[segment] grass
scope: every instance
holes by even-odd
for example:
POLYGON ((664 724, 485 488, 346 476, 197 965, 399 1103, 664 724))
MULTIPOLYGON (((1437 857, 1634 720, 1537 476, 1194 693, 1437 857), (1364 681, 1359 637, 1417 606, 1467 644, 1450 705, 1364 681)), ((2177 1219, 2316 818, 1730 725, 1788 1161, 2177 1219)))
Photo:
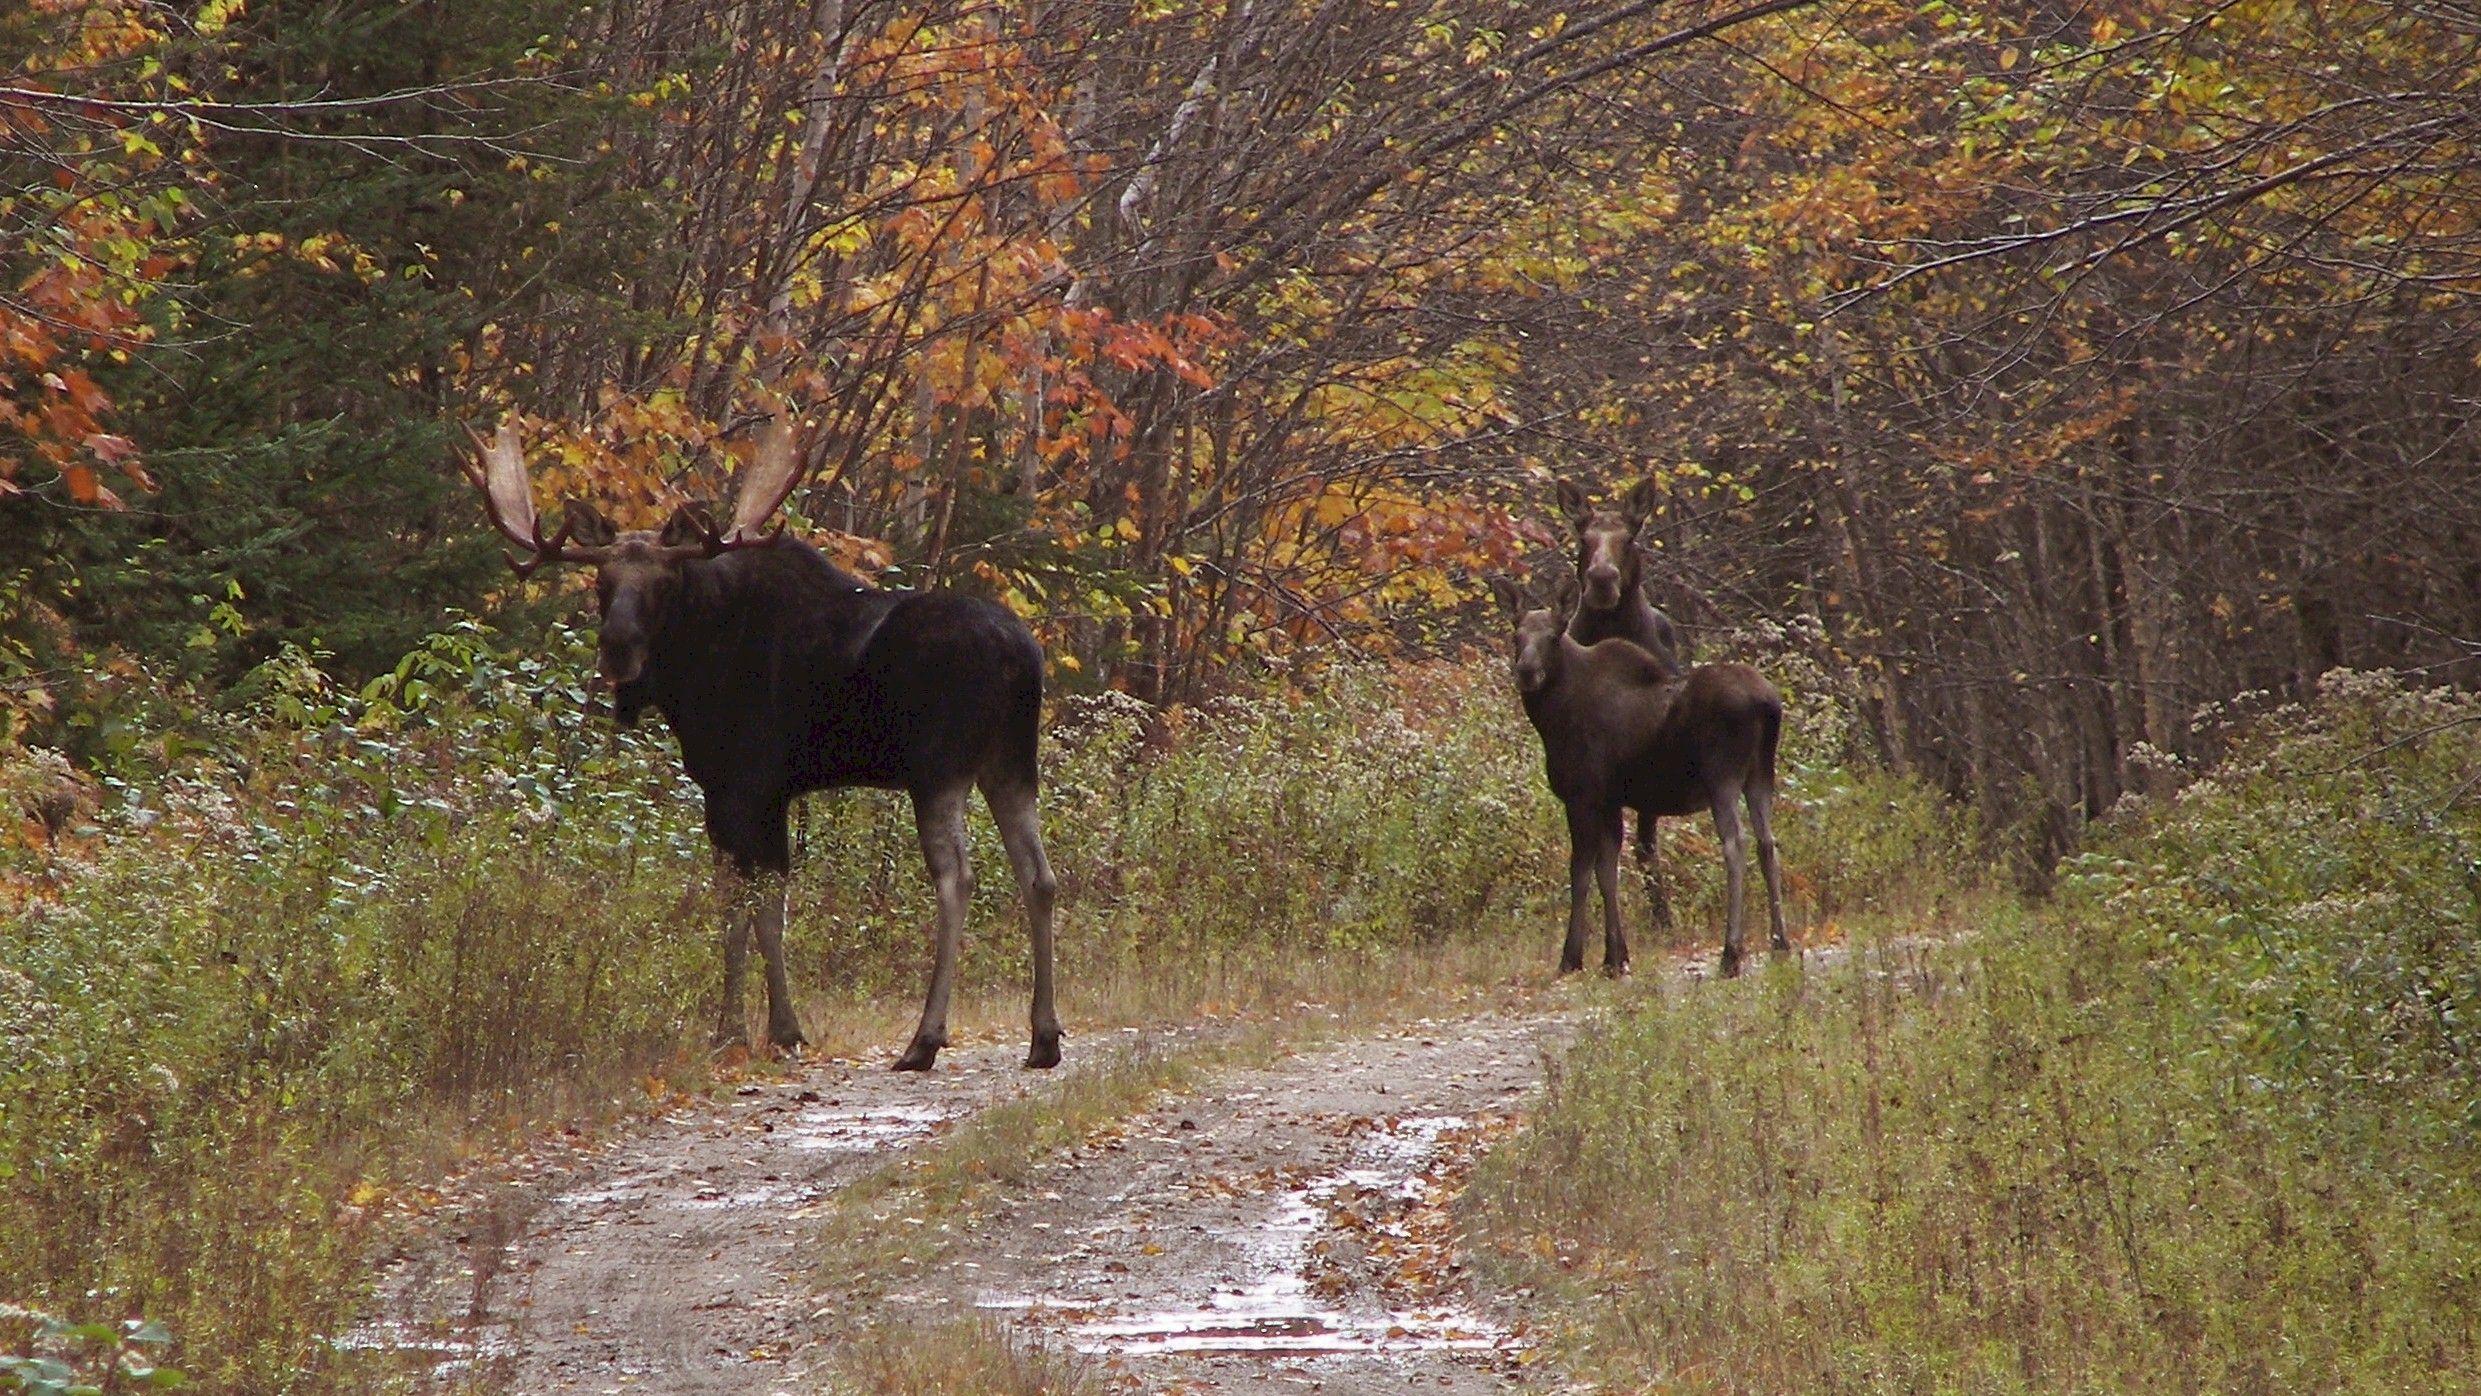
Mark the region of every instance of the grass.
MULTIPOLYGON (((289 650, 228 695, 203 695, 123 670, 97 678, 124 688, 84 774, 41 752, 1 755, 0 837, 0 1235, 0 1296, 83 1320, 160 1319, 180 1340, 172 1358, 204 1389, 253 1395, 327 1389, 350 1376, 322 1339, 350 1323, 389 1202, 549 1124, 607 1121, 645 1106, 648 1078, 693 1091, 716 1076, 704 1048, 719 961, 697 800, 659 727, 621 735, 586 715, 582 637, 515 645, 461 622, 362 693, 339 692, 311 656, 289 650)), ((1066 704, 1047 743, 1045 826, 1062 883, 1061 998, 1075 1050, 1104 1027, 1381 1002, 1424 984, 1497 983, 1553 957, 1564 851, 1534 743, 1492 660, 1395 668, 1345 668, 1308 687, 1161 712, 1112 696, 1066 704)), ((904 1040, 922 980, 929 902, 904 812, 888 797, 863 791, 806 802, 788 941, 807 1021, 826 1051, 876 1057, 904 1040)), ((1917 836, 1950 823, 1919 789, 1841 767, 1835 703, 1796 675, 1785 842, 1798 922, 1850 915, 1895 866, 1961 855, 1917 836)), ((995 836, 974 820, 978 892, 965 949, 957 1030, 1014 1039, 1024 1031, 1024 945, 995 836)), ((1708 942, 1720 884, 1701 833, 1682 830, 1667 864, 1686 937, 1708 942)))
POLYGON ((1540 1286, 1578 1369, 1617 1388, 1694 1392, 2380 1392, 2481 1390, 2481 1094, 2474 986, 2481 983, 2481 822, 2467 798, 2481 769, 2481 707, 2346 675, 2323 703, 2259 723, 2222 768, 2165 804, 2125 811, 2067 871, 2054 906, 1958 905, 1955 944, 1888 943, 1809 976, 1779 968, 1748 984, 1642 995, 1584 1033, 1525 1135, 1492 1157, 1464 1203, 1468 1234, 1501 1283, 1540 1286))
POLYGON ((1084 1396, 1102 1389, 1084 1359, 1041 1343, 1001 1322, 988 1318, 917 1324, 877 1323, 864 1328, 841 1346, 828 1390, 853 1396, 1084 1396))

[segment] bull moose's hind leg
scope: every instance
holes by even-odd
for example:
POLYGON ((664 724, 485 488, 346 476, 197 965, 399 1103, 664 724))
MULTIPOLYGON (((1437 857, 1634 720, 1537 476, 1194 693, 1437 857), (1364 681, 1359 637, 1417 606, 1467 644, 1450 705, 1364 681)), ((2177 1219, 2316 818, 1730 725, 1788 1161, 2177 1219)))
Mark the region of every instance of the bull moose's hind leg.
POLYGON ((1726 880, 1726 927, 1721 963, 1722 973, 1728 977, 1740 973, 1744 954, 1743 932, 1746 859, 1745 840, 1737 806, 1742 792, 1734 788, 1718 788, 1711 795, 1712 815, 1725 860, 1726 880))
POLYGON ((1761 875, 1765 883, 1769 901, 1771 951, 1779 955, 1788 953, 1789 946, 1785 928, 1777 847, 1771 824, 1774 791, 1770 781, 1762 779, 1750 783, 1746 797, 1761 875))
POLYGON ((1027 917, 1032 973, 1031 1041, 1024 1065, 1030 1068, 1054 1068, 1061 1061, 1061 1029, 1055 1010, 1053 974, 1054 948, 1053 922, 1057 885, 1041 837, 1036 786, 1029 780, 1001 778, 984 781, 983 791, 1006 850, 1027 917))
POLYGON ((943 791, 918 791, 913 795, 918 835, 927 869, 936 892, 938 906, 933 967, 920 1023, 910 1045, 893 1065, 896 1070, 929 1070, 947 1041, 947 1018, 960 949, 962 928, 970 902, 971 883, 964 824, 966 788, 961 786, 943 791))

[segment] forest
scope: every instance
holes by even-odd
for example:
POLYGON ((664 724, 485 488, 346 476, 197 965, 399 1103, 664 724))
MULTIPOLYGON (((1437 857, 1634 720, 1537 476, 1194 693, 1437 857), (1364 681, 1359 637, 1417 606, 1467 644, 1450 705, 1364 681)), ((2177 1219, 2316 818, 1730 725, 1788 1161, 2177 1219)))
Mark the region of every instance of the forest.
MULTIPOLYGON (((1535 1296, 1492 1380, 1709 1391, 2481 1390, 2481 1037, 2481 7, 2464 0, 1128 0, 18 0, 0 8, 0 1219, 0 1391, 132 1390, 173 1370, 207 1391, 530 1389, 532 1358, 485 1337, 482 1261, 450 1375, 368 1335, 420 1326, 375 1259, 436 1230, 513 1238, 558 1206, 471 1195, 548 1133, 625 1139, 664 1109, 801 1085, 802 1064, 706 1050, 722 900, 671 728, 608 722, 587 569, 513 570, 467 472, 503 424, 521 441, 547 521, 581 498, 632 530, 726 499, 764 463, 770 422, 799 424, 784 529, 875 588, 961 592, 1020 616, 1044 652, 1043 823, 1057 866, 1070 1071, 1038 1121, 978 1098, 918 1169, 818 1185, 827 1206, 994 1227, 1089 1144, 1288 1054, 1356 1051, 1347 1022, 1538 1020, 1552 1065, 1518 1114, 1437 1146, 1436 1213, 1337 1227, 1453 1249, 1456 1294, 1535 1296), (1782 856, 1802 964, 1685 987, 1662 956, 1711 955, 1726 893, 1703 816, 1664 828, 1674 934, 1622 985, 1551 979, 1567 847, 1513 686, 1494 578, 1546 592, 1576 551, 1558 482, 1610 501, 1646 481, 1642 587, 1702 660, 1751 663, 1784 692, 1782 856), (1108 1055, 1111 1035, 1202 1020, 1221 1035, 1108 1055)), ((922 971, 929 899, 902 800, 862 793, 801 804, 785 938, 819 1059, 885 1047, 922 971)), ((897 1329, 858 1291, 823 1304, 805 1391, 1174 1389, 1110 1334, 969 1321, 897 1329)), ((961 1032, 1008 1039, 1024 974, 1005 848, 976 814, 961 1032)), ((845 1215, 804 1264, 964 1279, 967 1249, 873 1250, 845 1215)))

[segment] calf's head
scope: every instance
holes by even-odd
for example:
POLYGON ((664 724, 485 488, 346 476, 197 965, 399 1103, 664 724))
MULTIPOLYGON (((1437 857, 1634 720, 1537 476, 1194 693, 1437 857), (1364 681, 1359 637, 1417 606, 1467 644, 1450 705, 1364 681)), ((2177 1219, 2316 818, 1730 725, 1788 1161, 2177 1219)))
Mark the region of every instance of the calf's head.
POLYGON ((1559 503, 1577 538, 1576 573, 1582 584, 1581 604, 1595 610, 1610 610, 1639 588, 1642 578, 1642 553, 1636 541, 1657 500, 1652 481, 1640 480, 1613 506, 1595 506, 1576 482, 1562 478, 1556 486, 1559 503))
POLYGON ((1504 577, 1492 577, 1490 585, 1514 627, 1510 673, 1520 693, 1531 695, 1541 693, 1556 679, 1563 656, 1562 645, 1566 623, 1575 599, 1575 585, 1564 577, 1556 584, 1549 606, 1537 606, 1521 589, 1504 577))
POLYGON ((479 450, 466 471, 481 492, 492 523, 524 552, 509 559, 522 576, 552 562, 591 564, 595 569, 599 630, 598 665, 601 678, 621 696, 620 712, 625 722, 639 707, 624 691, 644 678, 653 644, 671 618, 683 591, 685 565, 735 548, 774 541, 757 532, 799 481, 801 456, 790 412, 779 413, 742 475, 729 526, 719 530, 705 508, 684 504, 659 529, 623 531, 590 502, 570 501, 560 529, 547 539, 541 532, 514 424, 504 423, 493 438, 474 437, 479 450))

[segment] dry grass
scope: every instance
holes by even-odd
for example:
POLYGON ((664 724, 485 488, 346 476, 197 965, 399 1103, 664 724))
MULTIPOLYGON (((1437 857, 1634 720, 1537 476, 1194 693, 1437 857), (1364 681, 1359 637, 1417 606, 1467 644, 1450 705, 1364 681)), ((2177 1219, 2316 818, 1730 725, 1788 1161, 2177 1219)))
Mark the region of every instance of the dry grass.
POLYGON ((853 1396, 1085 1396, 1100 1389, 1084 1358, 1047 1345, 1003 1323, 985 1318, 930 1324, 877 1323, 861 1329, 840 1347, 828 1390, 853 1396))

